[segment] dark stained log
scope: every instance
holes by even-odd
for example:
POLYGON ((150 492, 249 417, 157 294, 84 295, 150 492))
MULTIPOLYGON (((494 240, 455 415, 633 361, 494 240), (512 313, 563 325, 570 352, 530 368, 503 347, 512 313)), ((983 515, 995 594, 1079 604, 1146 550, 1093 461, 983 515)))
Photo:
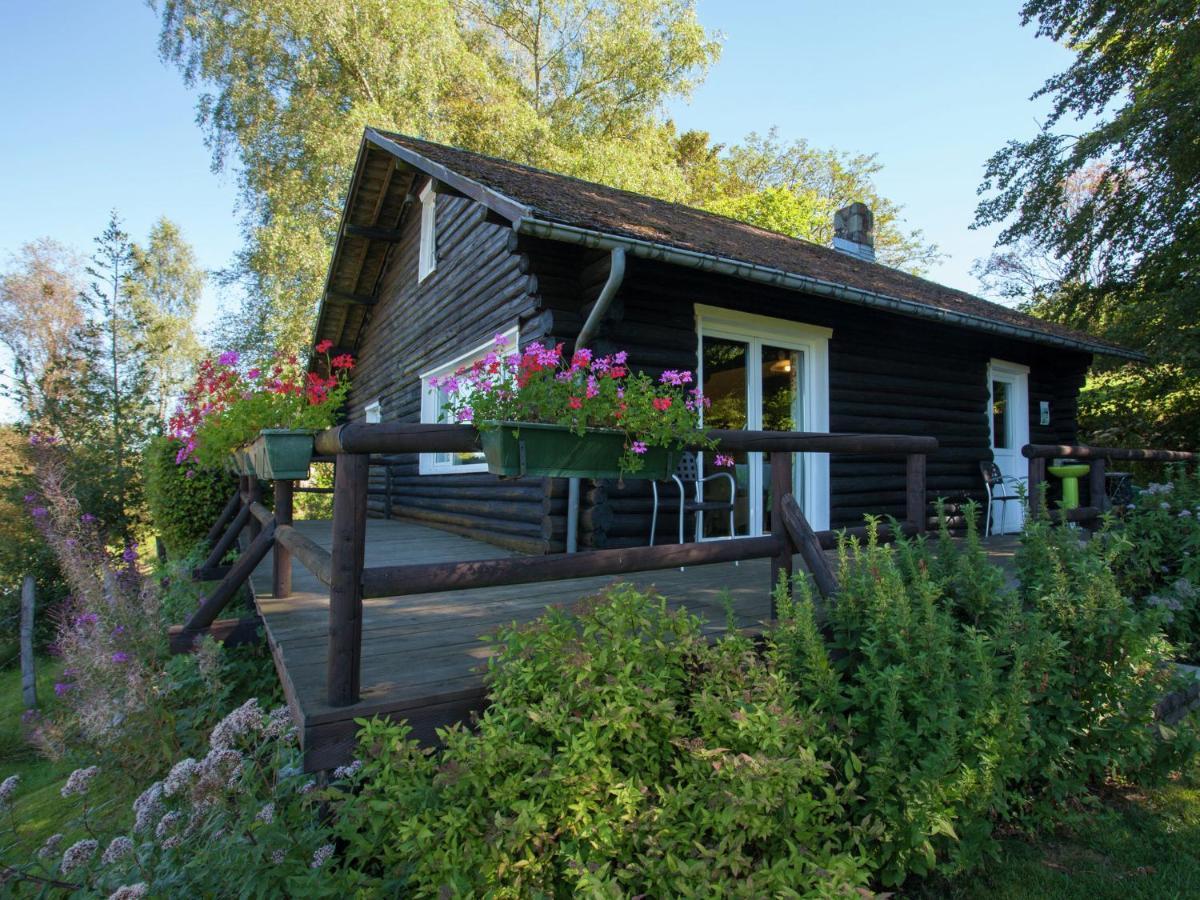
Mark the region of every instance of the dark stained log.
POLYGON ((261 642, 263 635, 261 618, 256 615, 238 619, 217 619, 209 626, 191 631, 185 626, 171 626, 168 631, 170 653, 177 654, 191 652, 195 647, 196 642, 206 636, 214 638, 228 648, 261 642))
POLYGON ((273 519, 273 515, 271 511, 264 506, 261 502, 253 502, 248 507, 253 518, 260 526, 264 526, 273 519))
MULTIPOLYGON (((843 534, 856 540, 863 541, 867 539, 869 531, 868 526, 856 526, 824 531, 815 533, 820 546, 827 550, 837 548, 839 535, 843 534)), ((877 527, 876 531, 878 540, 884 543, 894 540, 895 535, 890 525, 881 523, 877 527)), ((914 536, 917 532, 915 527, 907 523, 901 523, 900 532, 907 536, 914 536)), ((935 525, 937 520, 931 520, 935 525)), ((955 522, 951 521, 952 527, 955 522)))
POLYGON ((322 583, 328 586, 332 579, 332 559, 330 551, 320 546, 290 525, 279 525, 276 530, 276 553, 281 545, 314 575, 322 583))
POLYGON ((251 541, 257 538, 265 522, 257 516, 253 515, 255 511, 254 507, 257 503, 261 510, 262 488, 261 484, 255 476, 249 479, 249 488, 247 504, 252 516, 247 525, 248 533, 251 541))
POLYGON ((1064 458, 1085 460, 1102 459, 1129 461, 1166 462, 1186 462, 1197 458, 1194 452, 1148 449, 1095 447, 1075 445, 1053 445, 1027 444, 1022 449, 1022 454, 1031 459, 1064 458))
POLYGON ((938 441, 933 437, 887 434, 856 434, 712 430, 707 433, 720 443, 720 448, 727 451, 770 451, 857 453, 932 453, 938 449, 938 441))
POLYGON ((222 561, 232 548, 251 517, 250 506, 242 506, 225 532, 213 547, 200 569, 211 570, 219 567, 222 561))
POLYGON ((513 534, 545 540, 550 537, 548 525, 543 518, 536 521, 511 521, 485 515, 481 516, 430 509, 403 503, 398 503, 393 506, 393 512, 397 515, 432 524, 447 525, 473 529, 481 533, 506 534, 513 534))
POLYGON ((379 299, 373 295, 329 290, 325 294, 327 302, 332 302, 363 306, 374 306, 379 299))
POLYGON ((917 453, 908 455, 907 460, 907 473, 906 522, 916 527, 919 532, 924 532, 927 519, 927 513, 925 455, 917 453))
POLYGON ((771 595, 771 619, 777 618, 775 591, 782 576, 785 580, 785 589, 790 595, 793 575, 792 557, 798 548, 784 524, 784 503, 792 494, 793 478, 792 453, 776 451, 770 454, 771 508, 771 530, 779 539, 778 552, 771 558, 771 582, 768 588, 771 595))
MULTIPOLYGON (((780 514, 782 524, 790 539, 790 543, 800 555, 822 597, 832 599, 839 590, 839 585, 836 577, 823 550, 817 533, 813 531, 792 494, 788 493, 784 498, 780 514)), ((822 534, 833 534, 831 531, 822 534)))
POLYGON ((208 581, 219 581, 224 579, 228 574, 232 566, 230 565, 223 565, 209 568, 201 567, 194 568, 192 572, 192 580, 201 582, 208 581))
POLYGON ((271 550, 274 542, 274 524, 270 523, 262 529, 259 535, 239 557, 232 566, 228 575, 207 595, 185 625, 187 630, 194 631, 210 626, 220 612, 271 550))
POLYGON ((277 525, 277 538, 273 559, 272 593, 275 598, 285 598, 290 596, 292 591, 292 575, 291 552, 278 538, 278 526, 291 526, 293 518, 293 481, 278 480, 274 482, 274 518, 277 525))
POLYGON ((362 629, 362 576, 364 559, 367 500, 368 458, 362 455, 342 453, 336 460, 335 487, 332 531, 330 599, 329 604, 329 646, 327 664, 327 698, 330 706, 345 706, 358 702, 360 691, 362 629))
POLYGON ((450 564, 441 563, 369 568, 363 571, 363 597, 390 597, 422 593, 529 583, 618 574, 777 556, 784 541, 778 535, 725 541, 664 545, 616 550, 600 550, 582 553, 483 560, 450 564))
POLYGON ((1107 509, 1106 476, 1106 459, 1101 458, 1091 461, 1089 473, 1089 504, 1103 511, 1107 509))
POLYGON ((237 513, 241 504, 240 492, 235 491, 232 495, 206 536, 204 546, 211 548, 214 542, 218 540, 223 531, 237 513))

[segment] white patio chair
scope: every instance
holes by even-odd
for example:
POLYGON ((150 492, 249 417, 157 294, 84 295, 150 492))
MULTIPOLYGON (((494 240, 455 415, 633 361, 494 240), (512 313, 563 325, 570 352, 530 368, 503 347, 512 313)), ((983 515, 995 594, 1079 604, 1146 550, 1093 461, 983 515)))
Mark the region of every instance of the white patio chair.
MULTIPOLYGON (((731 473, 721 472, 701 478, 697 454, 686 450, 681 456, 675 472, 671 477, 679 491, 679 504, 678 523, 679 543, 684 543, 684 521, 687 513, 728 511, 729 519, 729 537, 735 537, 736 482, 731 473), (730 488, 728 500, 705 501, 701 499, 703 483, 728 478, 730 488), (693 495, 691 500, 686 498, 687 485, 691 485, 693 495)), ((649 545, 654 545, 659 507, 658 483, 652 480, 653 508, 649 545)), ((697 514, 695 525, 695 541, 699 541, 701 537, 701 517, 697 514)))

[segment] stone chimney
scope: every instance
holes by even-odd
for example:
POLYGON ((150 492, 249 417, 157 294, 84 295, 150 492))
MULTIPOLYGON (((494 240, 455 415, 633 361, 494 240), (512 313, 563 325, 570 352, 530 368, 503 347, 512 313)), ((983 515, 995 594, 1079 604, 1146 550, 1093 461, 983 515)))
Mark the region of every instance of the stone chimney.
POLYGON ((833 245, 834 249, 860 259, 871 261, 875 260, 873 224, 873 214, 863 202, 854 202, 836 212, 834 218, 834 232, 833 245))

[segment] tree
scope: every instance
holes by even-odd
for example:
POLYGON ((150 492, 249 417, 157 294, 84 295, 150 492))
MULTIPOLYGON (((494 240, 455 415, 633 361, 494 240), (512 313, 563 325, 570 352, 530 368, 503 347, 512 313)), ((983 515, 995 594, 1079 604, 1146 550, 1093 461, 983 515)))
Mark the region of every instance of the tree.
POLYGON ((74 251, 49 238, 42 238, 25 244, 12 258, 9 270, 0 276, 0 340, 12 356, 12 381, 4 385, 5 394, 17 403, 25 418, 35 426, 54 414, 54 407, 61 402, 76 362, 71 352, 72 340, 87 315, 80 298, 82 263, 74 251))
POLYGON ((153 398, 158 423, 165 422, 171 400, 190 379, 193 367, 204 351, 195 329, 195 316, 207 274, 197 263, 194 252, 177 225, 165 217, 160 217, 152 227, 145 246, 131 244, 131 264, 125 286, 133 319, 144 343, 153 398))
POLYGON ((852 155, 838 151, 813 148, 804 139, 785 144, 773 128, 764 137, 752 132, 740 145, 703 149, 707 135, 701 140, 694 131, 680 136, 676 152, 691 180, 691 201, 711 210, 777 232, 827 245, 832 244, 834 212, 849 203, 862 200, 874 213, 876 254, 880 262, 920 274, 942 256, 936 245, 925 241, 921 230, 904 231, 900 215, 902 207, 879 194, 872 179, 882 168, 875 155, 852 155))
POLYGON ((296 347, 307 341, 345 191, 364 125, 374 125, 591 178, 604 171, 622 187, 659 190, 683 186, 671 163, 668 135, 652 115, 665 99, 685 91, 716 54, 717 47, 696 24, 690 0, 547 0, 523 3, 410 0, 152 0, 161 17, 160 51, 179 67, 188 85, 203 86, 198 115, 218 169, 237 160, 246 246, 224 279, 246 287, 242 333, 262 346, 296 347))
POLYGON ((1106 396, 1084 393, 1084 418, 1103 409, 1128 411, 1124 427, 1110 415, 1101 416, 1106 433, 1134 440, 1200 446, 1200 408, 1193 402, 1200 387, 1200 327, 1194 311, 1200 306, 1200 289, 1194 276, 1195 257, 1200 244, 1200 205, 1194 200, 1200 184, 1200 122, 1195 110, 1200 87, 1200 18, 1193 0, 1027 0, 1021 10, 1023 24, 1037 22, 1037 34, 1065 43, 1077 53, 1070 67, 1049 79, 1034 96, 1050 98, 1051 111, 1033 139, 1006 143, 987 163, 975 222, 980 225, 1007 223, 997 242, 1002 246, 1036 252, 1054 260, 1062 273, 1036 306, 1041 313, 1148 352, 1152 364, 1143 375, 1105 361, 1097 371, 1106 396), (1075 204, 1071 195, 1079 177, 1094 178, 1084 201, 1075 204))

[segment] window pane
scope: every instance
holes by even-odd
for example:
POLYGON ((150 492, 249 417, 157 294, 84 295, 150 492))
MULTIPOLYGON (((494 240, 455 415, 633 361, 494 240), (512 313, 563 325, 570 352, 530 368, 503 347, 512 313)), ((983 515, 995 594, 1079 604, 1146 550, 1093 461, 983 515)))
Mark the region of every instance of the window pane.
MULTIPOLYGON (((800 377, 803 354, 799 351, 763 345, 761 355, 762 422, 764 430, 795 431, 803 420, 801 404, 800 377)), ((772 531, 770 518, 771 506, 771 465, 769 456, 764 456, 762 492, 762 527, 764 534, 772 531)), ((793 465, 800 469, 803 461, 802 454, 793 458, 793 465)))
MULTIPOLYGON (((709 428, 742 430, 748 426, 747 375, 748 346, 746 342, 706 337, 703 341, 703 392, 712 403, 704 414, 704 424, 709 428)), ((733 453, 735 467, 714 467, 711 453, 704 454, 704 476, 723 472, 732 476, 737 487, 734 511, 734 530, 736 534, 749 534, 749 458, 746 452, 733 453)), ((730 531, 728 511, 716 510, 703 515, 703 535, 707 537, 728 536, 730 531)), ((705 502, 724 502, 730 499, 730 479, 722 477, 706 483, 704 487, 705 502)))
POLYGON ((992 390, 993 446, 997 449, 1006 449, 1010 447, 1009 423, 1009 393, 1010 385, 1006 382, 993 380, 992 390))

